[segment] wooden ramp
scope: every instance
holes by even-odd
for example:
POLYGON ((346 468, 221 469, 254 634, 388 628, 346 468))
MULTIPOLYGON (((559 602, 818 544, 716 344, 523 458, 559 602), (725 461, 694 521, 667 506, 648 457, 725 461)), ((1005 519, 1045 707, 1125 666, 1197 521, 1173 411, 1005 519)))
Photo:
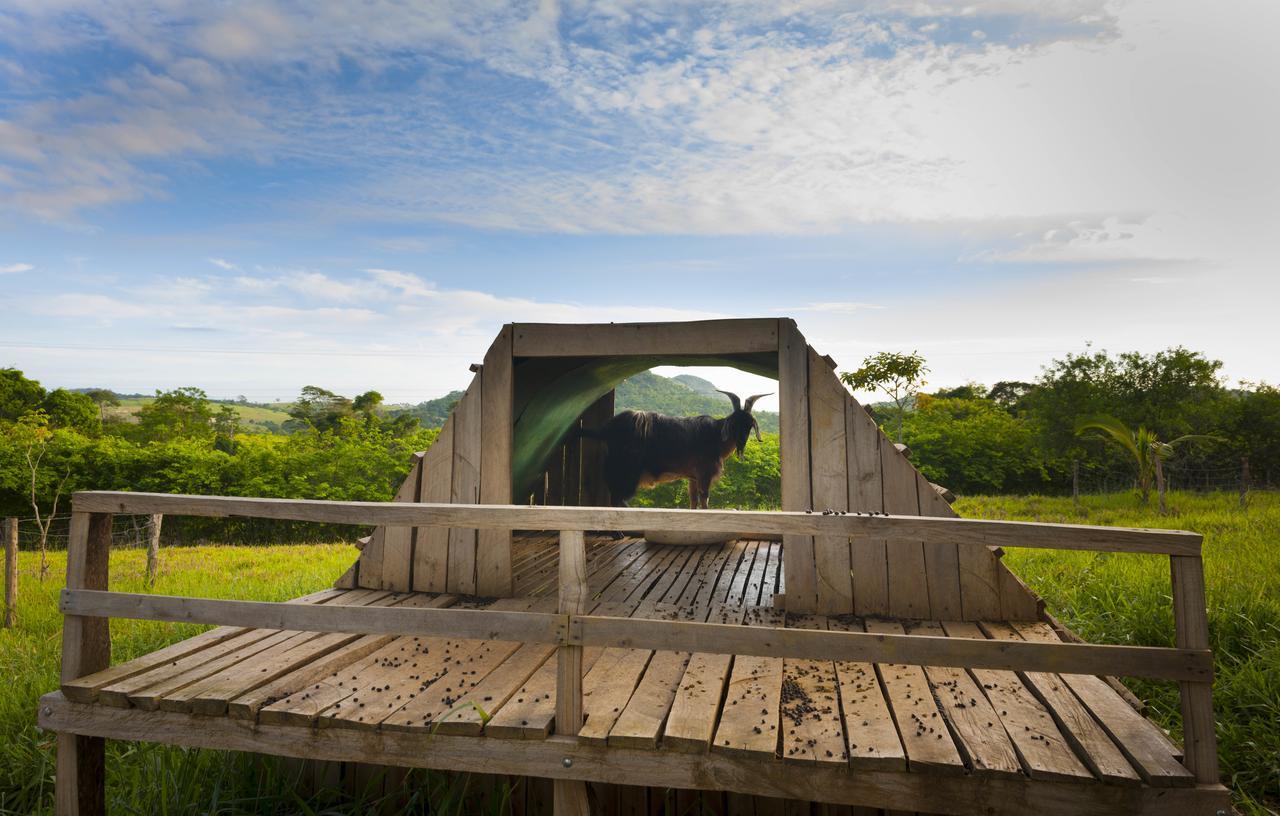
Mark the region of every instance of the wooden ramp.
MULTIPOLYGON (((646 812, 662 801, 689 812, 784 813, 783 801, 826 802, 839 806, 933 813, 1213 814, 1229 805, 1223 787, 1196 784, 1167 737, 1102 680, 1092 676, 591 647, 583 649, 583 726, 575 742, 555 735, 556 652, 554 645, 441 637, 372 635, 219 627, 149 655, 68 682, 41 702, 41 726, 79 734, 253 751, 324 760, 361 760, 393 765, 555 778, 568 767, 591 783, 599 812, 646 812), (613 784, 621 778, 649 781, 651 789, 613 784)), ((1058 635, 1044 623, 994 618, 980 622, 839 615, 788 615, 772 606, 786 556, 782 542, 745 540, 715 547, 666 547, 631 538, 594 537, 587 541, 589 612, 595 615, 717 622, 743 626, 846 630, 1018 641, 1057 641, 1058 635)), ((518 534, 511 553, 517 597, 503 599, 361 588, 320 592, 297 602, 328 605, 479 608, 555 612, 557 548, 555 535, 518 534)), ((512 812, 549 812, 545 780, 521 780, 512 812)))

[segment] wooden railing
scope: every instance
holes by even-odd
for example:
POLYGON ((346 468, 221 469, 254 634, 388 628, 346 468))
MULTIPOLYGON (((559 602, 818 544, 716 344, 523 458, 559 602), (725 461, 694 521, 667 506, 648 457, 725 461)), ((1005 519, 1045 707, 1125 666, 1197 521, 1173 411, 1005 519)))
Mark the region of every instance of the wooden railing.
MULTIPOLYGON (((62 680, 69 681, 109 666, 108 621, 112 617, 295 630, 377 634, 428 635, 555 644, 558 648, 556 731, 574 736, 582 724, 582 648, 592 646, 1082 674, 1136 676, 1175 680, 1181 685, 1185 765, 1201 783, 1217 783, 1217 764, 1211 693, 1213 666, 1208 637, 1200 534, 1178 531, 908 516, 764 512, 315 501, 112 492, 80 492, 74 496, 66 585, 59 605, 65 616, 62 680), (870 536, 889 539, 937 540, 994 546, 1159 554, 1170 557, 1176 648, 1005 641, 740 626, 585 615, 588 596, 584 531, 662 529, 766 535, 870 536), (109 592, 107 564, 111 515, 117 513, 255 517, 359 525, 560 530, 559 610, 557 614, 487 610, 335 606, 234 601, 109 592)), ((557 783, 557 795, 573 800, 580 794, 571 782, 557 783)), ((64 740, 59 737, 59 766, 62 770, 64 740)))

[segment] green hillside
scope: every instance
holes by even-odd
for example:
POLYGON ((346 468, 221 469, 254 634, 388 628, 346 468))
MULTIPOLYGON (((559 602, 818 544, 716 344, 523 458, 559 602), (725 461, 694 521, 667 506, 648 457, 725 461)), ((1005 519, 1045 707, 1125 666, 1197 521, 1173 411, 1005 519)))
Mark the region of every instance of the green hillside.
MULTIPOLYGON (((209 400, 215 405, 229 405, 235 409, 245 430, 277 433, 281 431, 282 426, 290 417, 287 411, 291 407, 291 403, 277 403, 269 405, 240 403, 228 400, 209 400)), ((120 396, 118 407, 105 407, 104 417, 122 419, 128 422, 136 421, 135 417, 142 406, 154 401, 154 396, 120 396)))

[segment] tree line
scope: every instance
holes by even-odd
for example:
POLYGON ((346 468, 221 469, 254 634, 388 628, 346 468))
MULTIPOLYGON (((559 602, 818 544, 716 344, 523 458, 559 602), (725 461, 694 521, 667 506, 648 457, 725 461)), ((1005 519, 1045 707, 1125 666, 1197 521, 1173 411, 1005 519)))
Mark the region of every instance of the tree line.
MULTIPOLYGON (((0 369, 0 515, 45 518, 66 508, 66 496, 77 489, 110 489, 339 500, 389 500, 407 470, 412 452, 427 449, 439 431, 422 427, 417 416, 389 411, 375 390, 349 398, 316 386, 305 387, 290 408, 284 434, 243 433, 234 407, 212 401, 194 386, 160 392, 128 422, 105 411, 115 397, 108 391, 48 390, 16 369, 0 369)), ((1130 452, 1098 435, 1077 433, 1082 419, 1104 414, 1161 440, 1192 439, 1171 452, 1166 467, 1181 473, 1235 472, 1246 457, 1255 483, 1274 486, 1280 474, 1280 389, 1257 381, 1229 387, 1221 375, 1222 363, 1180 346, 1152 354, 1087 351, 1053 360, 1034 382, 1006 381, 924 391, 924 359, 908 361, 916 368, 906 393, 868 408, 892 437, 899 427, 915 463, 930 480, 963 494, 1068 492, 1075 474, 1086 485, 1136 483, 1130 452)), ((749 443, 744 460, 731 459, 711 498, 714 506, 766 508, 780 506, 778 435, 766 433, 763 441, 749 443)), ((242 541, 315 535, 319 528, 244 524, 235 533, 242 541)), ((641 493, 639 504, 681 506, 687 494, 681 482, 641 493)), ((194 518, 166 528, 167 537, 198 536, 208 532, 194 518)), ((226 536, 234 522, 217 521, 219 535, 226 536)), ((1225 486, 1221 478, 1205 486, 1225 486)))

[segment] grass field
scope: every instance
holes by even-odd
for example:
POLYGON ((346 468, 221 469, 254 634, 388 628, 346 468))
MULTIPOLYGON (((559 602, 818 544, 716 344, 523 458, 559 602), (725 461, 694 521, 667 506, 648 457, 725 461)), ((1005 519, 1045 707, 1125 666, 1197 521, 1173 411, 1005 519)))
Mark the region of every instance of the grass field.
MULTIPOLYGON (((215 401, 215 405, 227 404, 235 408, 241 422, 249 425, 265 427, 268 422, 281 425, 291 418, 286 409, 291 405, 287 403, 280 403, 280 408, 263 407, 252 405, 242 405, 235 403, 223 403, 215 401)), ((120 406, 106 409, 106 413, 110 416, 132 418, 142 406, 154 401, 154 397, 131 397, 120 399, 120 406)))
MULTIPOLYGON (((1247 513, 1236 508, 1234 495, 1173 495, 1168 517, 1140 508, 1132 496, 1086 497, 1078 509, 1068 498, 979 497, 962 499, 957 506, 964 516, 1191 529, 1204 533, 1211 631, 1218 669, 1215 693, 1222 772, 1243 812, 1261 815, 1280 801, 1280 494, 1256 494, 1247 513)), ((110 812, 183 814, 361 813, 369 803, 344 801, 327 792, 303 802, 293 794, 288 765, 275 762, 258 763, 245 756, 129 743, 108 743, 110 812)), ((52 573, 43 584, 37 579, 35 553, 22 553, 19 628, 0 631, 0 675, 10 686, 0 698, 0 814, 48 813, 52 806, 53 736, 36 730, 34 716, 38 695, 57 687, 61 620, 55 608, 65 562, 62 553, 51 554, 52 573)), ((1092 642, 1173 645, 1167 558, 1011 549, 1006 559, 1044 597, 1053 613, 1092 642)), ((216 547, 176 548, 163 551, 157 593, 222 598, 282 600, 328 586, 352 560, 355 552, 345 544, 283 547, 216 547)), ((114 660, 128 659, 194 633, 198 627, 122 620, 111 623, 114 660)), ((1177 691, 1174 685, 1133 681, 1130 688, 1149 703, 1151 715, 1177 735, 1179 728, 1177 691)), ((143 591, 144 552, 126 549, 112 555, 112 587, 124 591, 143 591)), ((457 811, 459 776, 423 775, 421 796, 439 805, 437 812, 457 811)))

